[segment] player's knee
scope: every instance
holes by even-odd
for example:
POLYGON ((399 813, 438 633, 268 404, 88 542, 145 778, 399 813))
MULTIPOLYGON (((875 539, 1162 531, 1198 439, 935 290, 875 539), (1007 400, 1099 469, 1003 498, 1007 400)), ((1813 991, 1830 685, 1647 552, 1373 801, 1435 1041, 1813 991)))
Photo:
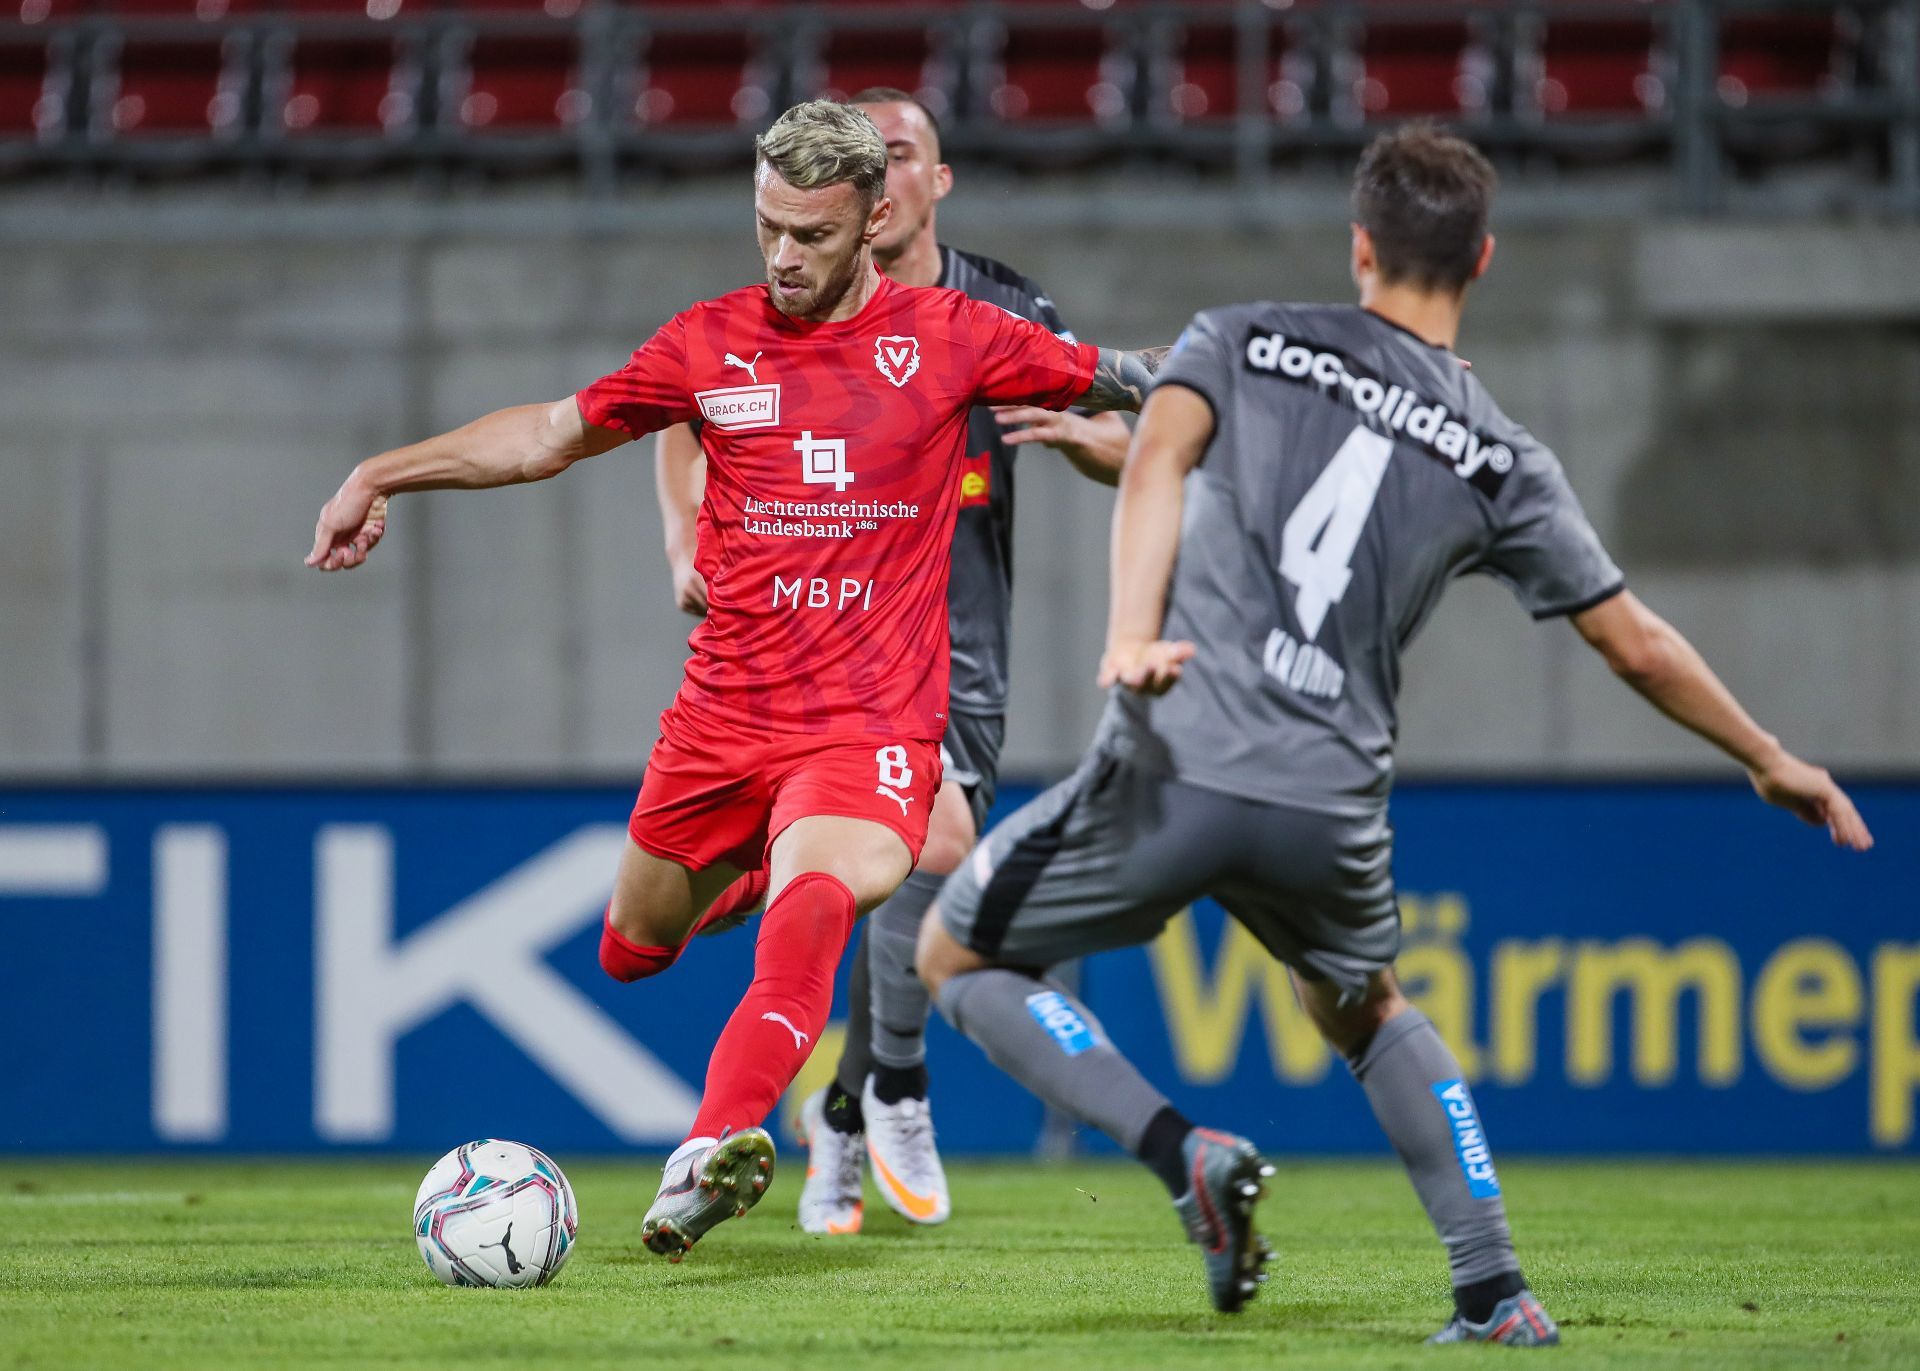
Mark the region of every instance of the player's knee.
POLYGON ((916 870, 943 877, 955 871, 966 858, 973 844, 971 834, 962 835, 932 831, 926 840, 916 870))
POLYGON ((916 947, 915 971, 931 993, 936 996, 952 976, 986 965, 979 955, 957 941, 945 927, 936 901, 927 911, 922 923, 916 947))
POLYGON ((1370 993, 1349 1008, 1335 1012, 1322 1027, 1330 1044, 1350 1062, 1362 1060, 1376 1035, 1392 1020, 1413 1007, 1395 984, 1390 983, 1375 993, 1370 993))
POLYGON ((610 977, 623 982, 630 982, 657 974, 672 964, 677 956, 678 948, 642 943, 628 936, 617 927, 614 908, 610 906, 603 929, 599 952, 601 966, 610 977))
POLYGON ((942 786, 932 812, 927 835, 917 865, 918 870, 936 875, 948 875, 957 869, 974 847, 978 834, 964 789, 951 781, 942 786))

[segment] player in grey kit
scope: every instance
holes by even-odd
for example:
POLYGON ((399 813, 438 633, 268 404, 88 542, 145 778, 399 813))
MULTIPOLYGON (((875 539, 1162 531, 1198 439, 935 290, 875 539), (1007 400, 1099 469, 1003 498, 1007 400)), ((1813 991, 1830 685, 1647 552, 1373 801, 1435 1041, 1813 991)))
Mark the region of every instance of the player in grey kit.
POLYGON ((1505 581, 1535 618, 1566 616, 1618 674, 1670 717, 1723 748, 1746 769, 1757 792, 1860 850, 1872 841, 1851 803, 1825 772, 1795 759, 1753 722, 1682 637, 1628 594, 1550 451, 1505 415, 1452 351, 1468 284, 1487 269, 1493 170, 1471 145, 1428 126, 1410 126, 1375 140, 1356 173, 1352 261, 1361 306, 1247 304, 1198 314, 1159 375, 1127 460, 1114 527, 1112 607, 1101 684, 1118 686, 1081 768, 994 830, 944 889, 923 927, 917 962, 945 1017, 1044 1100, 1104 1130, 1161 1176, 1204 1257, 1215 1306, 1235 1310, 1256 1290, 1267 1251, 1251 1222, 1265 1167, 1247 1140, 1193 1126, 1115 1050, 1090 1012, 1043 973, 1061 960, 1149 940, 1189 901, 1210 894, 1290 968, 1301 1003, 1359 1080, 1449 1254, 1456 1315, 1434 1340, 1546 1344, 1559 1334, 1521 1276, 1486 1140, 1459 1064, 1430 1021, 1403 998, 1391 968, 1400 941, 1387 818, 1401 653, 1455 576, 1483 571, 1505 581))
MULTIPOLYGON (((863 1222, 862 1164, 868 1160, 885 1202, 914 1224, 938 1224, 949 1216, 950 1200, 931 1125, 924 1036, 930 1001, 912 966, 919 924, 943 881, 972 848, 994 798, 1007 699, 1010 642, 1015 451, 1024 443, 1051 445, 1091 480, 1114 485, 1130 434, 1120 417, 1012 407, 972 411, 949 587, 951 659, 948 727, 942 745, 944 776, 918 866, 898 891, 870 916, 853 959, 845 1044, 833 1085, 808 1099, 802 1116, 810 1160, 798 1203, 800 1227, 813 1233, 854 1234, 863 1222)), ((911 94, 892 88, 872 88, 850 99, 879 127, 888 151, 887 193, 895 213, 874 244, 875 264, 900 284, 954 289, 1067 335, 1066 325, 1039 285, 1002 263, 937 242, 936 206, 953 184, 933 117, 911 94)), ((693 562, 703 458, 687 425, 661 435, 657 472, 677 599, 688 612, 705 612, 704 589, 693 562)))

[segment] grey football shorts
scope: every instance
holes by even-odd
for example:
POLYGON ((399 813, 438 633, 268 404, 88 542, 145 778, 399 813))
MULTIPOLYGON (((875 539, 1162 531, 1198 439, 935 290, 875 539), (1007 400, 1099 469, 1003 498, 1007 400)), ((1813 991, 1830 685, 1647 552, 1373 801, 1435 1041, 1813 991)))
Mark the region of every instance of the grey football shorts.
POLYGON ((1358 819, 1246 799, 1185 784, 1096 750, 1071 777, 1040 795, 995 828, 944 886, 939 901, 945 926, 957 940, 996 962, 1039 969, 1080 956, 1151 941, 1174 915, 1202 896, 1213 897, 1274 955, 1311 978, 1329 980, 1352 993, 1394 960, 1399 944, 1399 919, 1391 873, 1391 830, 1384 813, 1358 819))
POLYGON ((948 725, 940 745, 945 778, 962 786, 972 813, 976 833, 982 832, 997 790, 998 770, 1005 729, 1004 717, 1000 715, 970 714, 950 706, 948 725))

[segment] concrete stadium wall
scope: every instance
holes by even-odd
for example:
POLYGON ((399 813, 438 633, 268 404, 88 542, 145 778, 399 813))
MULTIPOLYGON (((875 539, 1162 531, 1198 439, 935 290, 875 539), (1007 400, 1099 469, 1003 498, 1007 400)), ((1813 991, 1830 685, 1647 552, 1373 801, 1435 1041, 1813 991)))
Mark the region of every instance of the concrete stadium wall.
MULTIPOLYGON (((688 623, 670 607, 646 448, 618 449, 541 488, 405 499, 373 564, 349 576, 319 577, 300 566, 317 508, 357 458, 505 403, 557 397, 615 365, 671 310, 756 277, 745 202, 732 191, 594 217, 541 201, 413 214, 401 201, 147 209, 141 201, 13 215, 0 226, 0 772, 20 777, 160 773, 634 773, 677 680, 688 623)), ((1532 221, 1504 230, 1494 275, 1478 293, 1461 348, 1506 407, 1554 445, 1635 588, 1693 638, 1766 724, 1813 757, 1860 769, 1920 767, 1920 229, 1532 221)), ((1701 770, 1715 761, 1613 682, 1563 625, 1534 626, 1496 585, 1475 581, 1456 590, 1409 657, 1402 737, 1406 766, 1430 771, 1701 770)), ((1111 200, 1042 211, 1011 190, 949 201, 945 237, 1012 262, 1047 285, 1082 337, 1132 346, 1170 339, 1195 308, 1251 296, 1346 297, 1344 232, 1335 213, 1264 227, 1162 204, 1116 228, 1111 200)), ((1006 766, 1024 773, 1059 771, 1082 747, 1099 704, 1090 679, 1103 628, 1108 495, 1044 452, 1023 459, 1019 491, 1015 694, 1006 766)))

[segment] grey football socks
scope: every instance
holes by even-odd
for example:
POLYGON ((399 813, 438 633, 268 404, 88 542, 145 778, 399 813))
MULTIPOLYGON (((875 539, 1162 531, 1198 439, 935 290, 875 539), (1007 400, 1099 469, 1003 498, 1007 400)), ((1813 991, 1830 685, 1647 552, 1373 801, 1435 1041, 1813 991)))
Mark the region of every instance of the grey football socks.
POLYGON ((916 869, 888 900, 870 914, 850 971, 848 994, 849 1010, 841 1056, 835 1073, 836 1095, 848 1098, 852 1108, 837 1119, 831 1097, 826 1120, 841 1131, 860 1130, 859 1100, 868 1075, 873 1077, 876 1096, 886 1103, 926 1095, 925 1030, 931 1000, 913 965, 920 924, 947 877, 916 869))
MULTIPOLYGON (((867 936, 870 980, 871 1052, 877 1078, 885 1067, 911 1071, 924 1067, 926 1023, 930 1012, 930 996, 915 969, 915 951, 922 921, 946 880, 947 876, 915 869, 889 899, 869 915, 867 936)), ((876 1078, 876 1094, 886 1098, 876 1078)))
POLYGON ((938 1008, 949 1023, 980 1046, 992 1061, 1042 1100, 1099 1129, 1136 1156, 1150 1124, 1170 1104, 1112 1045, 1092 1012, 1055 983, 1005 968, 988 968, 951 977, 938 995, 938 1008))
POLYGON ((1476 1296, 1511 1285, 1517 1290, 1519 1268, 1488 1143, 1458 1062, 1429 1019, 1417 1009, 1407 1009, 1381 1027, 1350 1064, 1378 1120, 1399 1155, 1449 1257, 1453 1286, 1476 1296))

